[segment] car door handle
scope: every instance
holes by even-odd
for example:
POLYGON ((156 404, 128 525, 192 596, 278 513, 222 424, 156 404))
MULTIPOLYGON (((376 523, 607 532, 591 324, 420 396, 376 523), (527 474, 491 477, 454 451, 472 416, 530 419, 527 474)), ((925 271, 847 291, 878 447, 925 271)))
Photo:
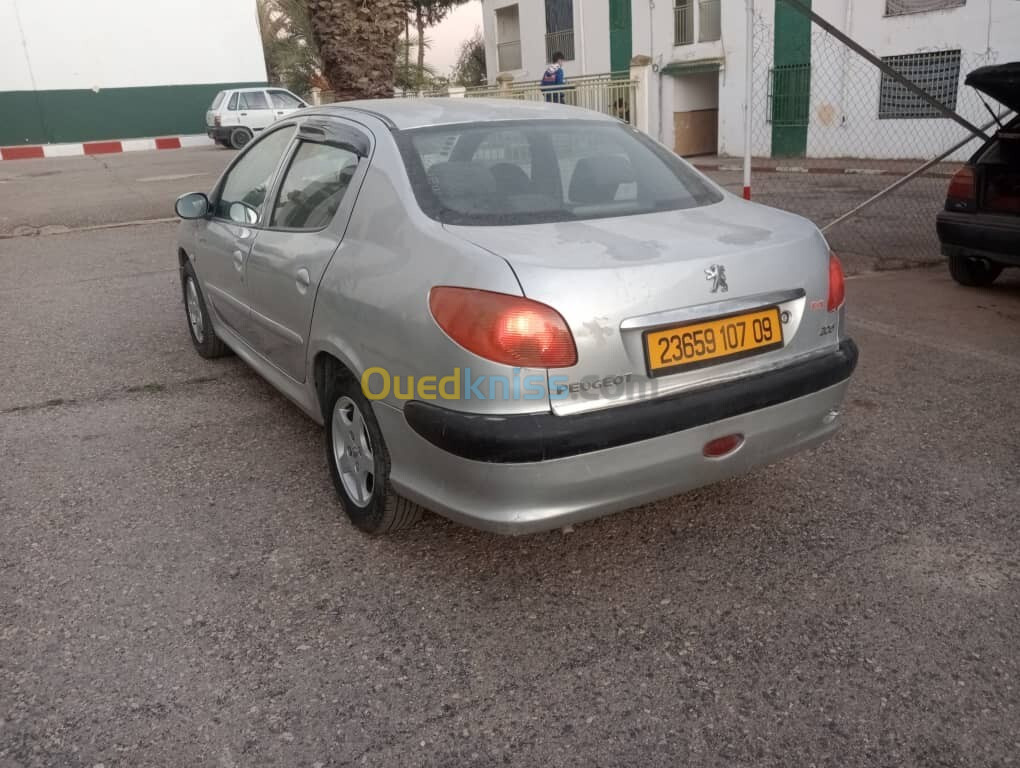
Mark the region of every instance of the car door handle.
POLYGON ((280 116, 284 115, 284 111, 277 111, 277 115, 281 115, 280 116))
POLYGON ((296 279, 297 289, 300 294, 304 295, 310 286, 310 275, 307 269, 301 267, 296 274, 296 279))
POLYGON ((243 116, 247 116, 247 112, 241 112, 240 115, 243 116))

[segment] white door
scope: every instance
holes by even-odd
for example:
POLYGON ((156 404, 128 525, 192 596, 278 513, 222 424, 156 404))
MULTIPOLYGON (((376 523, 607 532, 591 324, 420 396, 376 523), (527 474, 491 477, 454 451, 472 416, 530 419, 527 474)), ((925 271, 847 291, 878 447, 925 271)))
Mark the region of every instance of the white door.
POLYGON ((257 133, 269 126, 277 118, 264 91, 243 91, 239 94, 239 110, 240 124, 247 127, 257 133))
POLYGON ((270 89, 268 92, 276 119, 292 113, 306 105, 296 96, 288 91, 280 89, 270 89))

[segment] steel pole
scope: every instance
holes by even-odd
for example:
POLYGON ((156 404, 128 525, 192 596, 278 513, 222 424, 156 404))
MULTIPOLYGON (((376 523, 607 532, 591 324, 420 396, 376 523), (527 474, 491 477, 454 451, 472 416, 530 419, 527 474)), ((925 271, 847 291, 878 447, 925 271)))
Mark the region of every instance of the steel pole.
POLYGON ((745 0, 746 12, 745 63, 744 144, 743 177, 743 198, 751 200, 751 179, 752 147, 751 142, 752 120, 753 70, 753 38, 754 0, 745 0))
MULTIPOLYGON (((875 203, 902 186, 934 165, 974 140, 977 136, 972 135, 965 138, 941 154, 925 163, 919 167, 836 219, 820 229, 823 233, 831 228, 856 214, 875 203)), ((982 131, 988 130, 999 121, 993 120, 982 127, 982 131)), ((1000 115, 999 120, 1005 119, 1012 111, 1008 110, 1000 115)))

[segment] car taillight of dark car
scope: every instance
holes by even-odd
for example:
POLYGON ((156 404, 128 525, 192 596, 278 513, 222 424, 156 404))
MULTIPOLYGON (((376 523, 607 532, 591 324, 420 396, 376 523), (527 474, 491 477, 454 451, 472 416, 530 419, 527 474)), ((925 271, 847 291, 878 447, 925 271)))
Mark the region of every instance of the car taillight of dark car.
POLYGON ((970 166, 964 166, 957 171, 950 182, 945 205, 946 211, 971 211, 976 209, 975 172, 970 166))

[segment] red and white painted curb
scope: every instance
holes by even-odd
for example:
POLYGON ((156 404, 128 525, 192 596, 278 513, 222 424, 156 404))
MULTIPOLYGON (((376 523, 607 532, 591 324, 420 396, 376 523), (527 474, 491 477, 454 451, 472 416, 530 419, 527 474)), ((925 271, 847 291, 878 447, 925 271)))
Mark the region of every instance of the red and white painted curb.
POLYGON ((177 149, 188 147, 210 145, 214 142, 205 135, 187 135, 150 138, 143 138, 62 144, 30 145, 0 147, 0 160, 14 160, 93 155, 152 150, 177 149))

